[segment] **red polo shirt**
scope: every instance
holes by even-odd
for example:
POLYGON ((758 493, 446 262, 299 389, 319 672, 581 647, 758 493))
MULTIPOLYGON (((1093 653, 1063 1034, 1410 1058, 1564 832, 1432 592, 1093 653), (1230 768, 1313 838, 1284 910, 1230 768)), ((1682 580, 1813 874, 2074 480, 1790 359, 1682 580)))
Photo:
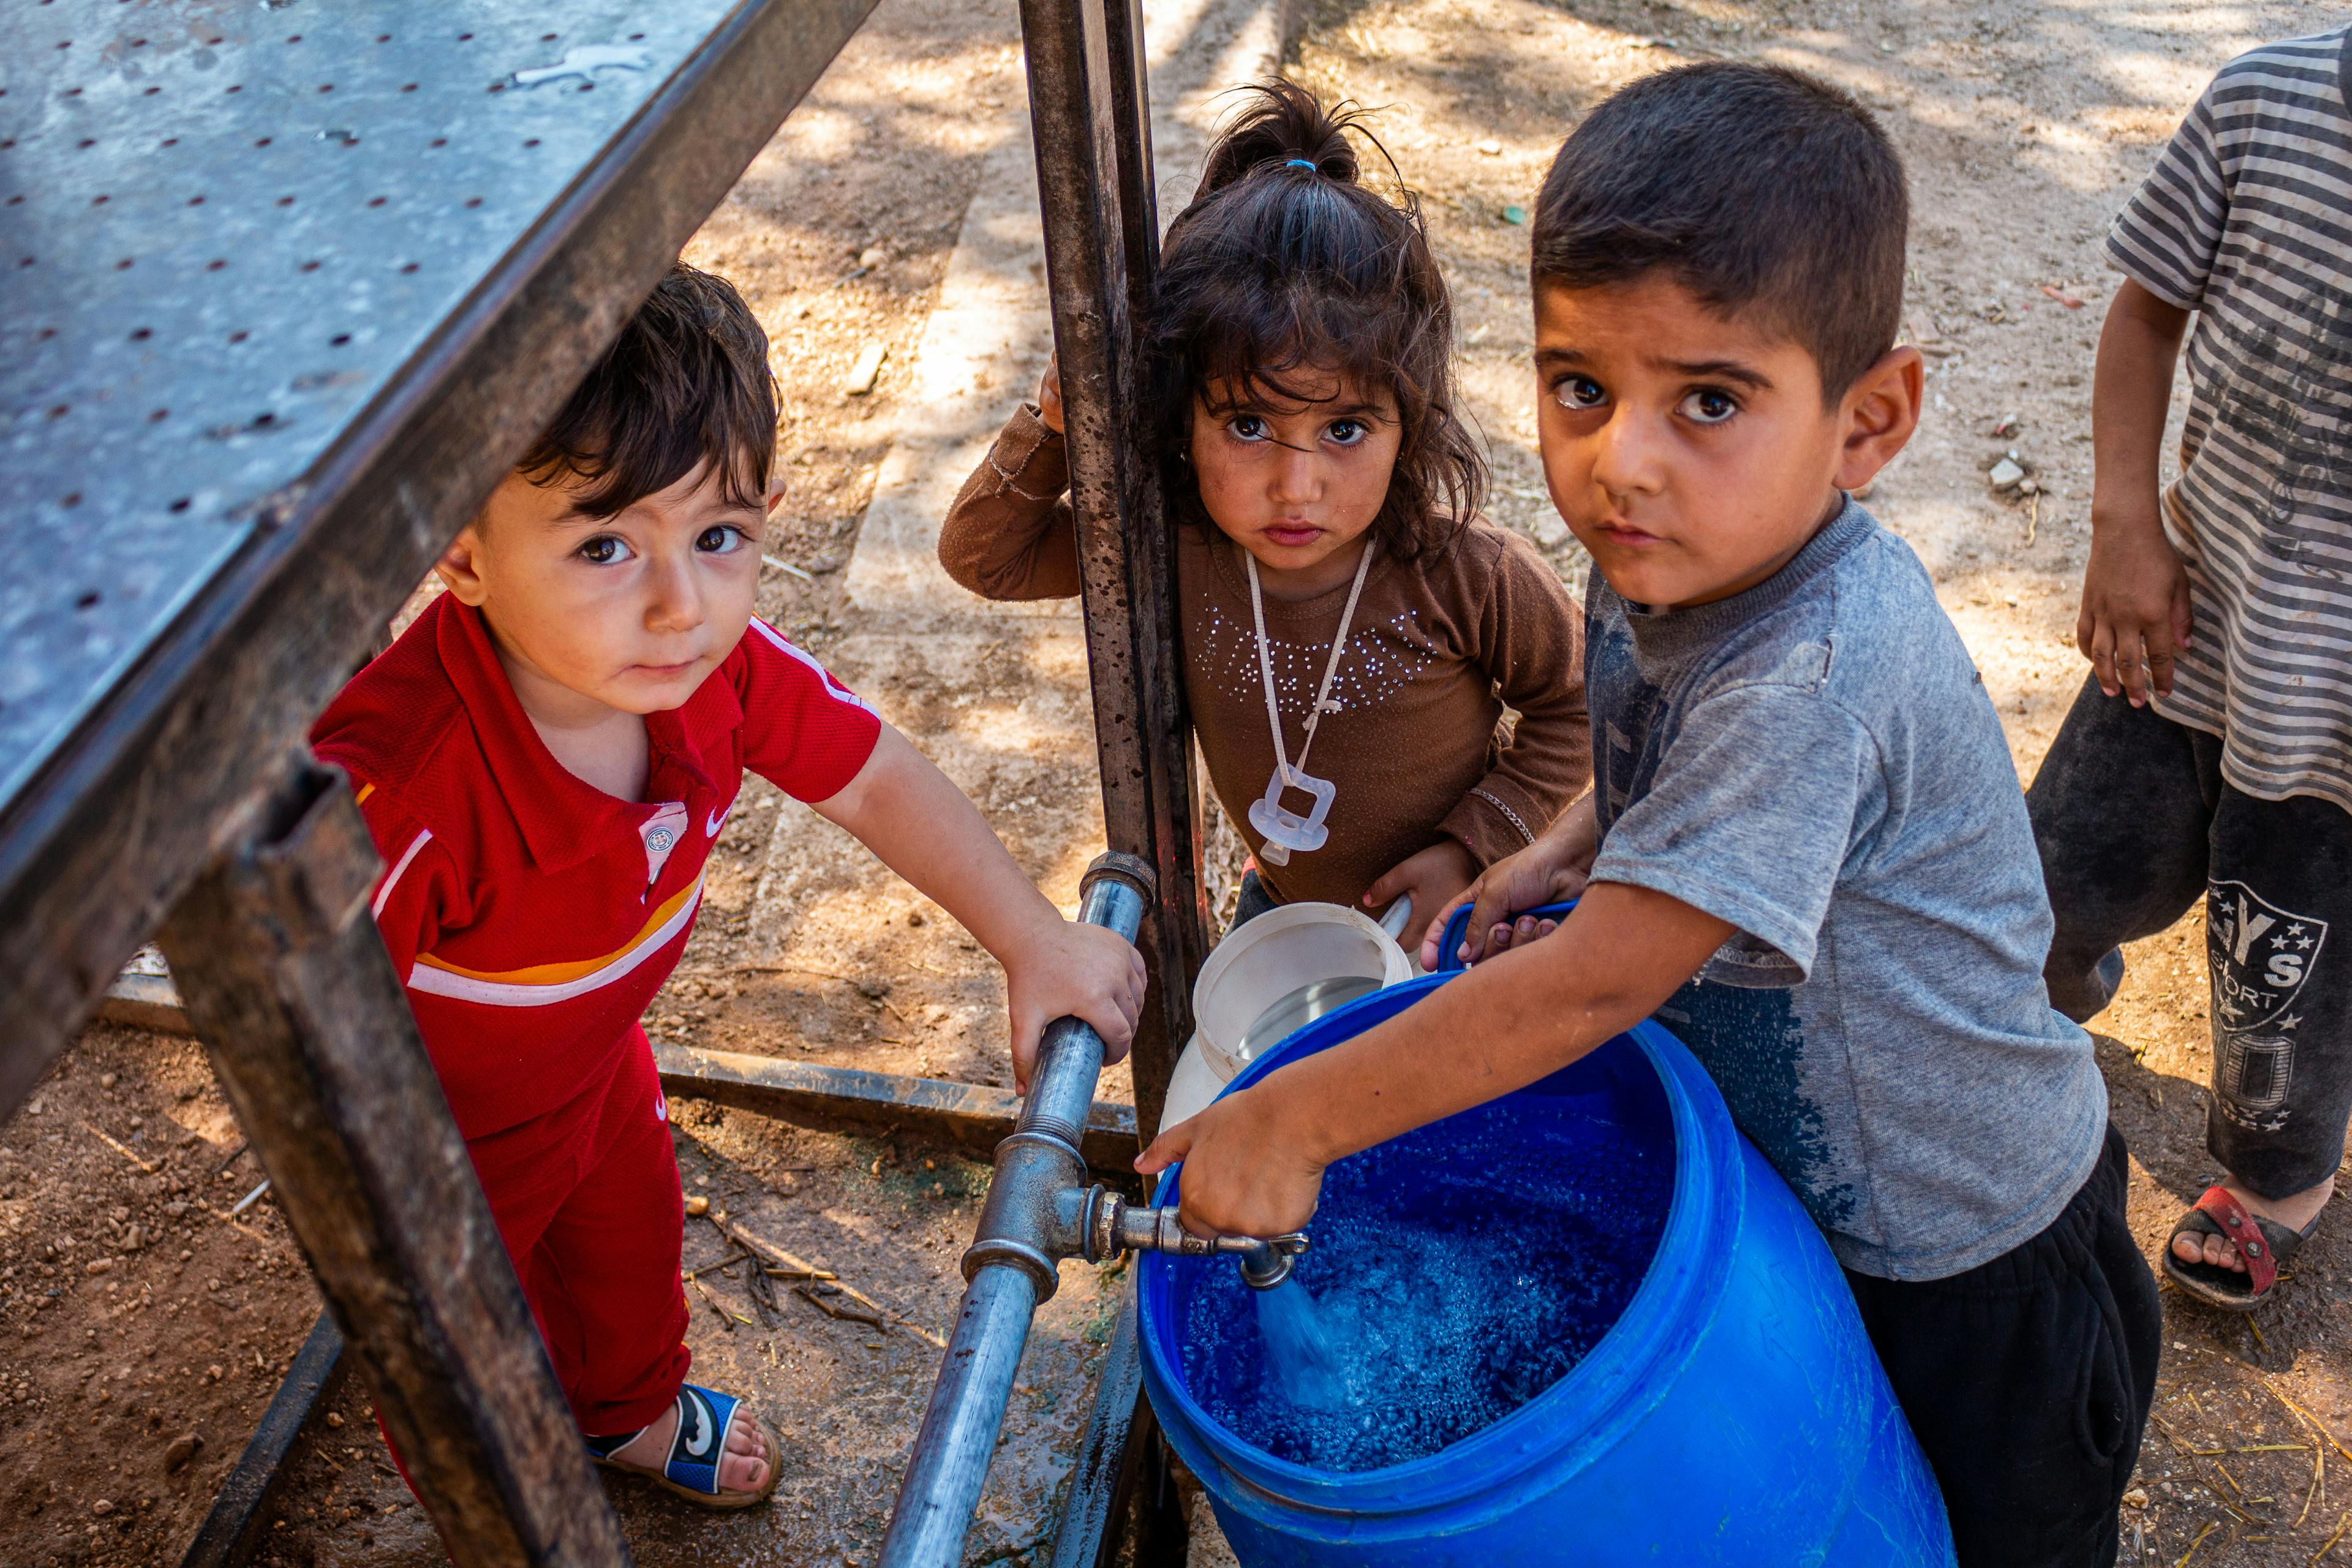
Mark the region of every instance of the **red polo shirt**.
POLYGON ((706 860, 749 768, 802 800, 823 801, 846 785, 870 757, 881 723, 872 709, 756 617, 734 651, 678 710, 646 715, 651 767, 644 802, 620 801, 577 778, 553 758, 521 709, 478 613, 445 594, 343 689, 311 731, 316 754, 346 769, 387 869, 373 901, 375 917, 461 1130, 470 1139, 509 1128, 561 1104, 604 1073, 682 952, 699 905, 706 860))

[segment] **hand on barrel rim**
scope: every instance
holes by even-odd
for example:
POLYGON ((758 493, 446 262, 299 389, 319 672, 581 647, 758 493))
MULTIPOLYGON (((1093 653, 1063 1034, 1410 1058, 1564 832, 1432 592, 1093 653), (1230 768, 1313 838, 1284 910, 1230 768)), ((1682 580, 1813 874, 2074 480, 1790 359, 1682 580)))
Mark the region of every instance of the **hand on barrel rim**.
POLYGON ((1522 916, 1513 921, 1513 913, 1582 896, 1597 852, 1599 837, 1593 795, 1589 793, 1566 810, 1555 823, 1526 848, 1494 864, 1432 919, 1420 954, 1423 968, 1434 972, 1444 959, 1441 945, 1448 921, 1464 903, 1475 904, 1457 957, 1468 963, 1549 933, 1558 921, 1522 916))

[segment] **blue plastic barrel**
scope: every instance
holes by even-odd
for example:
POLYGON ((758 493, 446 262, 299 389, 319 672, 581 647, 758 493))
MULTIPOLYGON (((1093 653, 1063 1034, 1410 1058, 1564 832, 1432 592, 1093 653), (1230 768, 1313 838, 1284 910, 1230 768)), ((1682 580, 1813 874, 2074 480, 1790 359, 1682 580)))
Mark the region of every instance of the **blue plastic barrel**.
MULTIPOLYGON (((1795 1195, 1736 1128, 1706 1071, 1664 1027, 1646 1022, 1561 1072, 1496 1103, 1498 1110, 1559 1129, 1559 1103, 1614 1096, 1627 1120, 1673 1153, 1673 1191, 1650 1268, 1618 1318, 1580 1362, 1545 1392, 1486 1428, 1413 1462, 1350 1473, 1317 1469, 1255 1447, 1216 1423, 1187 1387, 1176 1329, 1206 1270, 1233 1264, 1147 1254, 1139 1263, 1139 1306, 1146 1390, 1167 1438, 1207 1489, 1221 1526, 1244 1568, 1370 1564, 1502 1568, 1520 1564, 1928 1568, 1954 1561, 1939 1492, 1879 1365, 1838 1265, 1795 1195)), ((1236 1077, 1229 1093, 1399 1013, 1454 976, 1437 973, 1374 994, 1304 1028, 1236 1077)), ((1176 1202, 1181 1168, 1163 1177, 1156 1202, 1176 1202)))

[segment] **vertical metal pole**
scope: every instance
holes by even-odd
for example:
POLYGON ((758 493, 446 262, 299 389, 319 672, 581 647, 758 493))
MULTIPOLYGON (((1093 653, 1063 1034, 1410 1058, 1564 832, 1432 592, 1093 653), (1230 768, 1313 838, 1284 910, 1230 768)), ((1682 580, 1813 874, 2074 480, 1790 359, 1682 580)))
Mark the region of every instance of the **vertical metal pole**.
POLYGON ((630 1556, 565 1403, 367 905, 379 860, 342 775, 306 763, 269 806, 251 840, 205 872, 173 911, 160 937, 187 1007, 421 1498, 459 1568, 626 1564, 630 1556))
POLYGON ((1156 990, 1132 1052, 1139 1131, 1146 1142, 1156 1134, 1175 1057, 1191 1033, 1190 988, 1209 947, 1177 622, 1172 544, 1157 475, 1137 448, 1138 316, 1156 260, 1157 235, 1140 14, 1137 0, 1022 0, 1022 12, 1055 340, 1065 402, 1097 731, 1109 846, 1150 861, 1159 879, 1158 902, 1142 937, 1156 990))
POLYGON ((1054 1539, 1051 1568, 1109 1568, 1129 1542, 1131 1568, 1182 1568, 1189 1556, 1189 1526, 1171 1471, 1171 1458, 1143 1394, 1135 1272, 1130 1270, 1122 1292, 1115 1331, 1098 1367, 1096 1400, 1083 1433, 1054 1539))
MULTIPOLYGON (((1153 862, 1160 898, 1141 942, 1158 986, 1131 1058, 1139 1135, 1147 1144, 1159 1131, 1174 1060, 1192 1033, 1191 987, 1211 947, 1174 579, 1174 538, 1157 475, 1137 447, 1139 338, 1156 280, 1160 233, 1142 0, 1024 0, 1023 12, 1049 274, 1065 395, 1109 844, 1153 862)), ((1139 1568, 1184 1561, 1188 1523, 1167 1474, 1168 1456, 1135 1377, 1113 1377, 1113 1356, 1088 1421, 1088 1445, 1109 1459, 1096 1509, 1066 1511, 1056 1568, 1108 1557, 1132 1533, 1139 1568)))
POLYGON ((1131 1442, 1136 1453, 1136 1471, 1132 1483, 1128 1520, 1134 1540, 1130 1560, 1135 1568, 1184 1568, 1190 1560, 1190 1521, 1179 1483, 1177 1460, 1160 1429, 1147 1400, 1138 1398, 1131 1442))
POLYGON ((1160 231, 1154 147, 1142 0, 1105 0, 1106 54, 1117 156, 1117 181, 1129 311, 1139 326, 1148 316, 1158 271, 1160 231))

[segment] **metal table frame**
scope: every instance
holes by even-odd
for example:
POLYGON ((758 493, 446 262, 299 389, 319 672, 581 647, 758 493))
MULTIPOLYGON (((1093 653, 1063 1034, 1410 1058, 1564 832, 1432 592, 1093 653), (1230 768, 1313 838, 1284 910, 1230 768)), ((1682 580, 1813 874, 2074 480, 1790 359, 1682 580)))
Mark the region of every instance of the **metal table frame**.
MULTIPOLYGON (((343 416, 305 465, 217 500, 238 531, 150 636, 71 699, 53 737, 0 764, 0 1116, 12 1113, 96 1009, 126 958, 152 935, 171 960, 187 1024, 201 1037, 321 1288, 329 1309, 191 1556, 235 1562, 295 1436, 333 1375, 356 1371, 401 1447, 420 1495, 459 1564, 621 1563, 629 1553, 573 1427, 366 906, 379 863, 342 776, 310 761, 302 736, 394 612, 870 11, 875 0, 739 0, 672 59, 646 100, 598 143, 382 387, 343 416)), ((1086 622, 1109 846, 1150 862, 1161 893, 1143 929, 1157 995, 1135 1050, 1136 1134, 1152 1135, 1208 937, 1172 605, 1171 539, 1153 476, 1133 443, 1135 323, 1158 253, 1140 11, 1136 0, 1022 0, 1033 118, 1084 567, 1086 622)), ((1141 1563, 1181 1558, 1182 1525, 1128 1363, 1113 1354, 1055 1551, 1056 1563, 1100 1563, 1130 1539, 1141 1563)), ((65 94, 59 52, 20 58, 0 121, 0 172, 16 141, 7 123, 65 94)), ((905 1088, 790 1085, 797 1111, 866 1121, 905 1088)), ((161 485, 173 450, 126 418, 116 463, 161 485)), ((44 647, 28 633, 5 650, 11 678, 42 679, 44 647)), ((19 387, 9 418, 21 453, 38 416, 19 387)), ((37 605, 9 626, 58 625, 52 606, 37 605)), ((26 509, 35 498, 0 471, 0 494, 26 509)), ((85 674, 89 659, 59 652, 58 680, 85 674)))

